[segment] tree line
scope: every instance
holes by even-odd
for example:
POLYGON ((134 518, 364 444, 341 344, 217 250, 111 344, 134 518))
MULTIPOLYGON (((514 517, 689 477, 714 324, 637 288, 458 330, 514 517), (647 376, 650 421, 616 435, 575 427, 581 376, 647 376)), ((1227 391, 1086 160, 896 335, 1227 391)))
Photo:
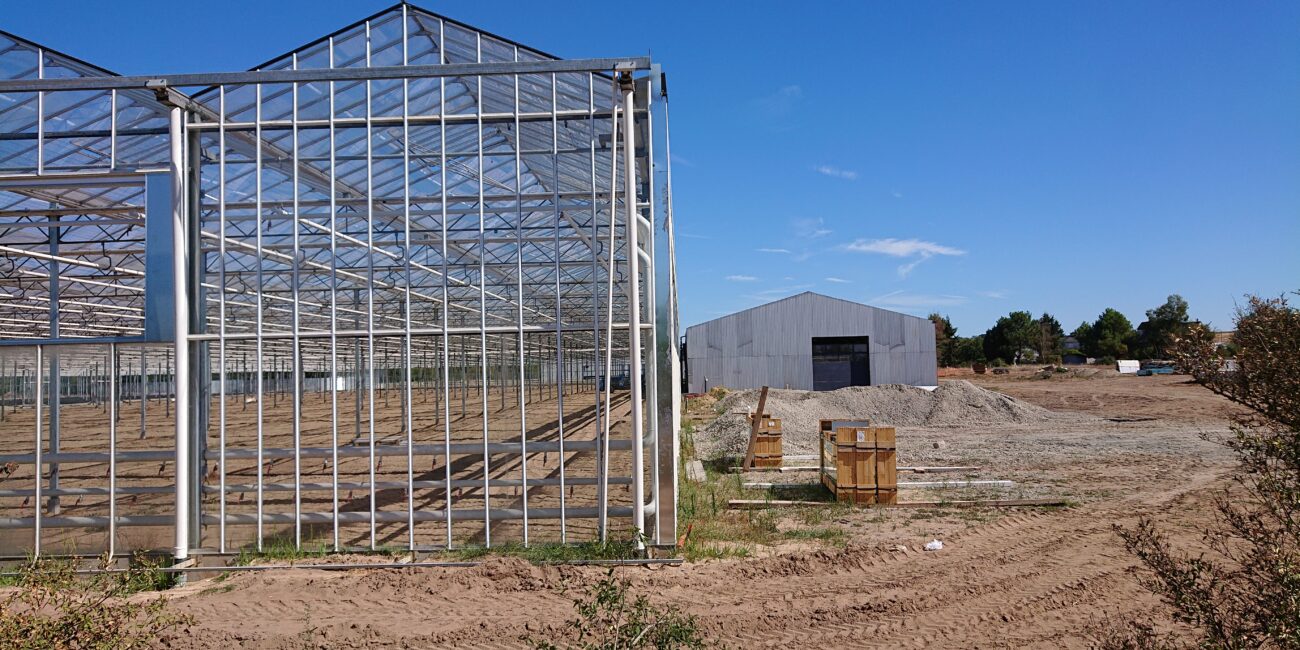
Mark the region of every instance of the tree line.
POLYGON ((995 365, 1026 363, 1059 363, 1068 352, 1110 363, 1119 358, 1166 359, 1171 357, 1178 337, 1188 332, 1193 322, 1188 315, 1188 302, 1179 295, 1173 294, 1161 305, 1146 311, 1146 319, 1136 327, 1118 310, 1107 308, 1092 322, 1083 322, 1068 335, 1078 345, 1066 350, 1067 335, 1059 321, 1047 312, 1036 318, 1028 311, 1013 311, 997 320, 985 333, 967 337, 959 336, 947 316, 932 312, 929 318, 935 324, 938 362, 943 367, 963 366, 978 362, 995 365))

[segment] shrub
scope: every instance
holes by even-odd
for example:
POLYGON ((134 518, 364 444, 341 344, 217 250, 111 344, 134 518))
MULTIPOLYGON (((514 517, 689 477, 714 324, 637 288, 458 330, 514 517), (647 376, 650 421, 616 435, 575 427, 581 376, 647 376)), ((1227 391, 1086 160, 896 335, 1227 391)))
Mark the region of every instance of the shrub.
POLYGON ((722 386, 715 386, 709 390, 709 395, 713 397, 716 400, 720 400, 724 398, 728 393, 728 389, 722 386))
MULTIPOLYGON (((20 568, 15 588, 0 599, 0 647, 17 649, 82 648, 132 649, 148 646, 164 631, 189 625, 189 618, 167 612, 167 601, 163 596, 147 601, 134 601, 126 598, 131 594, 169 581, 157 567, 133 567, 124 572, 97 573, 87 577, 78 577, 74 562, 44 559, 38 559, 20 568)), ((103 558, 100 568, 108 568, 108 559, 103 558)))
POLYGON ((540 640, 526 635, 521 639, 532 647, 545 650, 557 650, 564 648, 578 650, 699 649, 707 647, 695 617, 681 612, 674 606, 661 607, 653 606, 642 594, 630 599, 629 593, 630 582, 616 578, 612 568, 606 577, 588 589, 585 597, 574 600, 578 618, 566 622, 565 628, 571 641, 560 645, 550 640, 540 640))
MULTIPOLYGON (((1236 371, 1226 371, 1205 332, 1193 331, 1176 341, 1178 365, 1205 387, 1251 410, 1249 415, 1237 417, 1226 444, 1238 458, 1231 494, 1227 489, 1216 499, 1217 522, 1203 534, 1210 552, 1194 554, 1175 548, 1149 519, 1143 518, 1135 529, 1116 528, 1129 551, 1145 566, 1144 584, 1172 608, 1174 619, 1195 629, 1200 647, 1227 648, 1300 648, 1300 312, 1288 306, 1285 298, 1267 300, 1251 297, 1247 308, 1238 312, 1236 340, 1240 347, 1236 371)), ((1157 647, 1156 642, 1132 646, 1151 635, 1129 634, 1130 645, 1115 643, 1104 647, 1157 647)))

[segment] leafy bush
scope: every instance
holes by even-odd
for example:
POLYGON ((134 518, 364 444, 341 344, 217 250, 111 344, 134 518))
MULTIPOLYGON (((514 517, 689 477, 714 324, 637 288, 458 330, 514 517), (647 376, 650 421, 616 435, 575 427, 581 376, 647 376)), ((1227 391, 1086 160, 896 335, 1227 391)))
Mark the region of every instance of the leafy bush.
MULTIPOLYGON (((1175 548, 1150 520, 1143 518, 1135 529, 1117 528, 1129 551, 1145 566, 1144 584, 1172 607, 1174 619, 1195 629, 1200 647, 1227 648, 1300 648, 1300 312, 1290 307, 1285 298, 1266 300, 1251 296, 1248 307, 1238 313, 1236 340, 1240 347, 1236 371, 1226 370, 1205 332, 1193 331, 1176 340, 1178 366, 1205 387, 1251 410, 1250 414, 1236 418, 1227 445, 1239 459, 1231 492, 1227 489, 1216 499, 1217 523, 1203 534, 1210 553, 1193 554, 1175 548)), ((1154 641, 1142 646, 1141 634, 1129 634, 1129 645, 1113 644, 1104 647, 1159 647, 1154 641)))
POLYGON ((729 391, 725 387, 721 386, 716 386, 709 390, 709 395, 713 397, 716 400, 720 400, 724 398, 729 391))
MULTIPOLYGON (((45 559, 38 559, 20 568, 15 588, 0 598, 0 647, 22 650, 77 648, 104 648, 123 649, 140 648, 152 644, 161 632, 190 625, 189 618, 167 612, 167 600, 161 596, 146 602, 127 599, 130 594, 171 581, 156 567, 133 567, 124 572, 102 573, 79 577, 73 562, 45 559)), ((103 558, 100 569, 107 568, 108 560, 103 558)))
POLYGON ((561 646, 550 640, 540 640, 526 635, 521 639, 532 647, 544 650, 558 650, 562 648, 577 650, 699 649, 708 647, 695 617, 681 612, 675 606, 655 607, 642 594, 630 599, 629 593, 630 582, 616 578, 611 568, 606 577, 588 589, 585 597, 574 600, 579 617, 565 623, 565 630, 570 639, 561 646))

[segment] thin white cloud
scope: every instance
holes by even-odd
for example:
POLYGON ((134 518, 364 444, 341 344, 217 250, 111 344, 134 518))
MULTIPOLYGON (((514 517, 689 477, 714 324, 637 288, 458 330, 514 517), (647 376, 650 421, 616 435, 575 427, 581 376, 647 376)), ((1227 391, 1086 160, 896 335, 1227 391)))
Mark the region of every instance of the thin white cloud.
POLYGON ((927 260, 932 256, 928 254, 923 254, 921 257, 911 262, 900 265, 897 269, 897 273, 900 278, 907 278, 913 270, 920 264, 927 260))
POLYGON ((1004 299, 1008 297, 1008 292, 1004 290, 997 290, 995 291, 982 291, 976 292, 979 296, 992 299, 1004 299))
POLYGON ((826 236, 832 233, 833 231, 825 227, 824 218, 801 218, 794 221, 794 227, 796 236, 800 238, 809 239, 814 239, 826 236))
POLYGON ((885 238, 887 239, 859 239, 844 246, 844 250, 854 252, 883 255, 901 258, 917 258, 896 268, 900 278, 907 278, 917 266, 935 256, 958 256, 965 255, 966 251, 937 243, 913 238, 907 239, 885 238))
POLYGON ((891 194, 895 199, 902 199, 904 195, 901 192, 897 191, 892 191, 891 194))
POLYGON ((688 239, 697 239, 704 240, 713 239, 710 236, 704 235, 695 234, 679 230, 674 233, 676 237, 688 239))
POLYGON ((965 255, 966 251, 928 241, 913 238, 907 239, 885 238, 887 239, 858 239, 844 247, 847 251, 866 253, 882 254, 897 257, 910 257, 916 255, 939 255, 956 256, 965 255))
POLYGON ((729 281, 736 282, 749 282, 756 281, 758 278, 754 276, 744 275, 728 275, 725 279, 729 281))
POLYGON ((837 277, 827 277, 823 279, 827 282, 847 284, 852 282, 849 280, 837 277))
POLYGON ((830 165, 822 165, 814 166, 814 170, 818 173, 833 178, 852 181, 858 179, 858 172, 851 170, 843 169, 830 165))
POLYGON ((779 254, 789 254, 792 252, 790 250, 782 248, 757 248, 756 252, 764 253, 779 254))

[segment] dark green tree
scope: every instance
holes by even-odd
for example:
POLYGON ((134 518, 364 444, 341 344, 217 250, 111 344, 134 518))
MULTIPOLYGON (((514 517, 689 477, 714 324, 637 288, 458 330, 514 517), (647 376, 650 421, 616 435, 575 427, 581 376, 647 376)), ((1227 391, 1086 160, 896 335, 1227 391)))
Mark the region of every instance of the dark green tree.
POLYGON ((954 351, 955 350, 957 329, 951 323, 949 318, 936 312, 929 315, 929 319, 935 324, 936 348, 938 363, 941 367, 954 367, 956 363, 954 351))
POLYGON ((1092 357, 1098 356, 1096 350, 1096 342, 1093 330, 1092 324, 1087 322, 1082 322, 1070 335, 1078 341, 1080 345, 1080 350, 1085 356, 1092 357))
POLYGON ((1038 320, 1038 335, 1036 349, 1039 355, 1039 362, 1057 362, 1061 359, 1062 343, 1064 332, 1058 320, 1048 313, 1043 313, 1038 320))
POLYGON ((1094 339, 1096 356, 1103 357, 1121 358, 1129 355, 1130 346, 1135 343, 1136 335, 1131 323, 1123 314, 1112 308, 1106 308, 1092 326, 1092 335, 1094 339))
POLYGON ((993 327, 985 333, 983 343, 984 354, 988 360, 1000 359, 1008 363, 1018 363, 1025 359, 1025 352, 1035 350, 1039 337, 1039 324, 1028 311, 1016 311, 999 319, 993 327))
POLYGON ((1139 355, 1146 358, 1165 359, 1172 354, 1174 341, 1186 332, 1190 323, 1187 301, 1177 294, 1168 295, 1165 303, 1146 312, 1146 320, 1138 326, 1138 347, 1136 351, 1139 355))
POLYGON ((954 361, 954 366, 965 366, 973 363, 987 361, 983 349, 984 334, 971 337, 957 337, 954 341, 953 349, 954 361))

